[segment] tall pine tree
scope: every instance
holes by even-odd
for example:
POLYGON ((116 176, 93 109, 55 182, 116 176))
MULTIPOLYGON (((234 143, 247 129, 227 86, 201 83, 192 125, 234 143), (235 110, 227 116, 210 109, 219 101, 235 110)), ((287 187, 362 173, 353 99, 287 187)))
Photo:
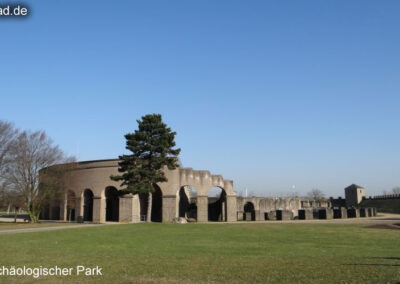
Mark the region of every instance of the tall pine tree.
POLYGON ((119 157, 120 161, 118 170, 122 175, 110 176, 113 181, 122 181, 121 185, 124 189, 120 192, 124 194, 128 193, 137 194, 141 196, 147 196, 150 198, 155 189, 154 184, 168 181, 164 174, 163 168, 166 167, 171 170, 178 167, 178 156, 181 150, 179 149, 173 149, 176 145, 174 139, 177 132, 172 132, 170 128, 163 122, 161 114, 149 114, 144 116, 141 120, 137 120, 138 124, 138 129, 133 133, 129 133, 125 135, 126 141, 126 149, 133 153, 130 155, 123 155, 119 157))

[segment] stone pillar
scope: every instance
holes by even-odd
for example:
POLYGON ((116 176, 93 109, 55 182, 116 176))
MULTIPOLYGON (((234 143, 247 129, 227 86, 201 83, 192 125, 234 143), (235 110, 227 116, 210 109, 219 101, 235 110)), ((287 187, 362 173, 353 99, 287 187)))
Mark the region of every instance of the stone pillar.
POLYGON ((244 220, 243 216, 244 218, 244 212, 242 211, 238 211, 237 214, 237 220, 239 221, 243 221, 244 220))
POLYGON ((341 218, 347 218, 347 209, 343 207, 340 208, 341 212, 341 218))
POLYGON ((132 195, 126 195, 124 196, 119 198, 119 221, 122 222, 126 222, 130 223, 135 222, 138 218, 137 214, 135 214, 137 210, 134 210, 134 196, 132 195))
POLYGON ((360 209, 358 208, 355 209, 356 217, 359 218, 360 216, 360 209))
POLYGON ((208 196, 197 196, 197 221, 200 222, 208 222, 208 196))
MULTIPOLYGON (((178 190, 176 196, 176 201, 175 218, 178 218, 180 213, 179 211, 180 195, 180 190, 178 190)), ((189 202, 190 204, 190 199, 189 202)), ((186 214, 185 215, 186 217, 186 214)))
POLYGON ((220 221, 224 221, 228 220, 226 218, 226 212, 227 214, 226 209, 227 209, 226 206, 226 202, 224 201, 223 200, 221 205, 222 209, 222 220, 220 221))
POLYGON ((162 222, 164 223, 168 223, 172 222, 176 215, 176 196, 174 195, 164 195, 162 198, 162 222))
POLYGON ((264 217, 261 213, 260 210, 255 210, 254 215, 255 213, 255 221, 260 221, 264 220, 263 216, 264 217))
POLYGON ((84 198, 77 197, 75 201, 75 221, 79 220, 81 218, 83 221, 84 209, 83 211, 84 202, 84 198))
POLYGON ((226 197, 227 203, 227 221, 230 222, 236 222, 237 220, 237 210, 236 197, 235 195, 231 195, 226 197))
POLYGON ((269 212, 268 215, 268 220, 277 220, 277 215, 276 210, 273 210, 269 212))
POLYGON ((64 200, 60 202, 60 220, 65 221, 67 221, 67 200, 64 200))
POLYGON ((103 223, 106 221, 105 218, 105 208, 106 202, 105 198, 97 197, 93 197, 93 222, 99 223, 103 223))

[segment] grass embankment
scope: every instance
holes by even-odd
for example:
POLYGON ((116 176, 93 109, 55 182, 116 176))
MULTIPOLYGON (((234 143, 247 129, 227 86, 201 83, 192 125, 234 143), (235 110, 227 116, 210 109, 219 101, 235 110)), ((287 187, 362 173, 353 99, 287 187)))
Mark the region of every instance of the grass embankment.
MULTIPOLYGON (((162 224, 143 224, 117 225, 57 231, 9 235, 0 235, 1 265, 7 266, 50 267, 56 265, 64 267, 73 267, 77 265, 94 266, 98 265, 103 268, 103 277, 53 277, 41 278, 41 282, 54 283, 58 281, 68 283, 146 283, 175 282, 272 283, 384 283, 400 281, 400 230, 390 230, 365 228, 355 224, 252 224, 190 224, 184 225, 162 224)), ((33 278, 7 278, 0 276, 0 280, 31 283, 33 278)))

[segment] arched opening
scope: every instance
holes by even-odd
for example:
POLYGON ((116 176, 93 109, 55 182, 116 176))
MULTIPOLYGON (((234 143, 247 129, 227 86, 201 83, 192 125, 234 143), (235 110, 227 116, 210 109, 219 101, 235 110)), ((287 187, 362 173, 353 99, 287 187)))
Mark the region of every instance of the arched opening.
POLYGON ((93 220, 93 193, 90 189, 86 189, 84 192, 84 221, 92 222, 93 220))
POLYGON ((189 219, 197 220, 197 193, 196 189, 191 186, 182 186, 178 192, 177 196, 178 208, 178 217, 181 217, 189 219))
POLYGON ((151 221, 154 222, 162 222, 162 193, 160 188, 156 185, 154 185, 154 191, 152 194, 152 198, 151 217, 151 221))
POLYGON ((208 199, 208 220, 211 221, 218 221, 223 222, 227 220, 227 212, 226 193, 224 189, 218 187, 214 187, 209 190, 208 199))
POLYGON ((251 202, 247 202, 244 206, 244 220, 249 221, 255 221, 255 211, 254 204, 251 202))
POLYGON ((142 193, 140 194, 139 195, 140 213, 140 221, 144 221, 143 222, 147 221, 148 208, 149 202, 149 194, 147 193, 142 193))
MULTIPOLYGON (((72 191, 68 191, 67 196, 67 215, 66 217, 67 221, 75 221, 75 217, 76 199, 75 193, 72 191)), ((54 218, 54 215, 60 210, 59 207, 52 207, 55 208, 53 215, 54 218)))
MULTIPOLYGON (((51 208, 50 206, 51 202, 49 197, 46 197, 43 201, 42 208, 40 214, 40 219, 43 220, 50 220, 50 212, 51 208)), ((11 207, 10 205, 9 207, 11 207)))
POLYGON ((50 206, 47 202, 46 204, 44 204, 40 214, 40 219, 43 220, 49 220, 50 218, 50 206))
POLYGON ((106 203, 106 221, 114 222, 118 222, 119 220, 119 201, 118 190, 114 187, 107 187, 105 191, 106 203))

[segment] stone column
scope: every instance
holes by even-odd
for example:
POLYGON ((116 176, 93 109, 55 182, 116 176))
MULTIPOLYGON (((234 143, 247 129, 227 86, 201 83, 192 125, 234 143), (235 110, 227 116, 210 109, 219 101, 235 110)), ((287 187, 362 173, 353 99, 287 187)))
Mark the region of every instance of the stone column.
POLYGON ((163 223, 167 223, 172 222, 176 215, 176 196, 174 195, 164 195, 162 198, 162 221, 163 223))
POLYGON ((236 197, 235 195, 231 195, 226 197, 227 203, 227 221, 230 222, 236 222, 237 220, 237 210, 236 197))
POLYGON ((134 212, 133 199, 134 199, 132 195, 126 195, 124 196, 119 198, 119 221, 122 222, 126 222, 130 223, 134 222, 135 216, 134 217, 134 212))
POLYGON ((180 191, 179 189, 176 195, 176 200, 175 204, 176 202, 175 214, 176 212, 175 217, 178 218, 179 216, 179 212, 180 214, 179 210, 180 196, 180 191))
POLYGON ((200 222, 208 222, 208 196, 197 196, 197 221, 200 222))
POLYGON ((261 210, 255 210, 255 221, 260 221, 264 220, 264 215, 259 211, 261 210))
POLYGON ((227 212, 226 212, 227 210, 226 205, 226 201, 222 201, 221 208, 222 206, 221 210, 222 208, 222 220, 220 220, 224 222, 227 221, 226 216, 227 212))
POLYGON ((65 221, 67 221, 67 200, 64 200, 60 202, 60 220, 65 221))
POLYGON ((83 216, 84 212, 83 208, 84 204, 84 198, 77 197, 75 201, 75 221, 78 221, 80 216, 81 217, 83 221, 83 216))
POLYGON ((237 220, 239 221, 243 221, 244 220, 243 216, 244 218, 244 212, 242 211, 238 211, 237 214, 237 220))
POLYGON ((94 197, 93 200, 93 222, 102 223, 106 222, 105 221, 105 198, 98 197, 94 197))

